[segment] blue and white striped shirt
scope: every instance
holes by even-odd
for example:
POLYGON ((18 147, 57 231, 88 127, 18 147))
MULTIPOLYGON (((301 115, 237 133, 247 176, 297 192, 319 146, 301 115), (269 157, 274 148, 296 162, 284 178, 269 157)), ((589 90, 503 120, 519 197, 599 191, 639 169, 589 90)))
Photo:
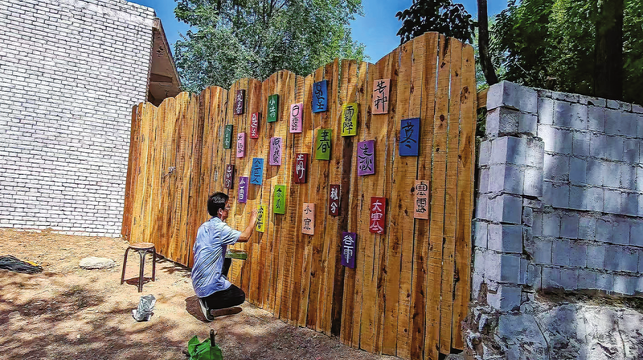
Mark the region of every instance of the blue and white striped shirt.
POLYGON ((222 276, 222 268, 227 246, 237 242, 241 232, 233 229, 216 216, 201 225, 198 230, 193 250, 194 252, 194 264, 192 270, 192 279, 193 287, 197 296, 201 298, 206 297, 216 292, 228 289, 232 285, 226 278, 222 276))

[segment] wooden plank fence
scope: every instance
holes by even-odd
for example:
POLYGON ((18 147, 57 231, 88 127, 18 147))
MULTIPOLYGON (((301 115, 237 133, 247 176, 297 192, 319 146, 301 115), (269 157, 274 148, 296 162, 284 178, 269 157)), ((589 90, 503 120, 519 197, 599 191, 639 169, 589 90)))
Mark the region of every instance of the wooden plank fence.
POLYGON ((227 90, 211 86, 198 95, 184 93, 164 101, 158 108, 148 103, 133 107, 130 158, 127 176, 122 233, 130 242, 153 242, 161 255, 187 266, 192 266, 192 249, 198 226, 209 218, 206 206, 208 195, 222 190, 232 197, 229 225, 241 229, 248 223, 250 210, 265 204, 268 210, 265 233, 255 232, 248 243, 234 245, 249 252, 248 261, 234 261, 229 278, 246 292, 248 301, 267 310, 287 322, 338 336, 343 343, 372 352, 399 356, 405 359, 438 359, 439 354, 464 348, 460 325, 467 313, 470 290, 471 228, 475 153, 476 85, 473 47, 435 33, 427 33, 397 48, 375 64, 336 60, 304 78, 287 71, 277 72, 264 81, 240 79, 227 90), (402 119, 420 118, 419 156, 399 156, 402 119), (247 203, 237 203, 239 176, 249 176, 253 158, 265 158, 263 185, 249 185, 247 203), (375 175, 357 176, 357 142, 375 139, 375 175), (386 197, 386 228, 383 234, 369 233, 371 197, 386 197), (390 79, 389 113, 373 114, 372 101, 374 80, 390 79), (357 232, 356 268, 342 267, 340 238, 343 231, 357 232), (425 180, 429 190, 429 219, 414 219, 415 180, 425 180), (342 104, 358 103, 358 131, 355 137, 341 137, 342 104), (317 129, 333 129, 331 161, 315 160, 317 129), (328 112, 312 112, 313 83, 328 80, 328 112), (308 181, 300 185, 293 182, 293 162, 297 153, 309 153, 308 181), (271 137, 282 137, 284 148, 281 166, 268 165, 269 144, 271 137), (303 132, 289 133, 290 104, 303 103, 303 132), (303 203, 315 203, 315 234, 302 234, 303 203), (284 215, 271 213, 275 185, 285 185, 287 206, 284 215), (340 185, 340 216, 328 215, 329 185, 340 185), (279 121, 267 123, 268 95, 279 94, 279 121), (224 189, 224 173, 227 164, 235 165, 233 189, 224 189), (245 157, 236 157, 235 146, 238 133, 246 132, 245 157), (252 113, 260 113, 259 137, 253 140, 249 135, 252 113), (239 115, 234 114, 236 90, 245 90, 244 112, 239 115), (224 125, 233 125, 232 149, 224 149, 224 125))

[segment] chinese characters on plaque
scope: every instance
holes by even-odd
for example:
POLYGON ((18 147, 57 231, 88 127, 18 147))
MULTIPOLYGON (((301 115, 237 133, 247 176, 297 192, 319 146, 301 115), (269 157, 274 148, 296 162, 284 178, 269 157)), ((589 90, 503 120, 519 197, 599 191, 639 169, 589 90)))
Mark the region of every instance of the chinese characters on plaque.
POLYGON ((316 144, 316 160, 330 160, 331 150, 331 145, 332 129, 319 129, 317 133, 316 144))
POLYGON ((269 166, 270 165, 281 165, 282 151, 282 138, 280 137, 273 137, 270 141, 269 166))
POLYGON ((241 158, 245 157, 245 141, 246 133, 242 132, 238 133, 237 140, 237 146, 236 157, 241 158))
POLYGON ((377 234, 384 234, 385 229, 385 218, 386 198, 382 197, 371 197, 370 214, 370 219, 369 232, 377 234))
POLYGON ((419 156, 420 126, 420 118, 412 118, 410 119, 406 119, 401 121, 401 126, 399 138, 399 156, 419 156))
POLYGON ((258 185, 262 185, 263 173, 264 159, 262 158, 253 158, 250 177, 251 177, 250 182, 252 184, 258 185))
POLYGON ((429 219, 429 214, 428 210, 429 202, 429 195, 428 182, 424 180, 415 180, 415 195, 414 218, 421 219, 429 219))
POLYGON ((313 113, 323 112, 327 111, 328 106, 327 97, 327 80, 323 80, 315 83, 313 85, 312 103, 311 101, 312 109, 313 113))
POLYGON ((256 113, 252 113, 251 119, 250 134, 250 138, 255 139, 259 138, 259 127, 260 115, 262 115, 258 112, 254 112, 256 113))
POLYGON ((314 235, 314 231, 315 223, 314 225, 315 203, 304 203, 303 207, 302 216, 302 233, 310 235, 314 235))
POLYGON ((297 153, 295 159, 294 170, 293 175, 294 179, 294 183, 299 184, 306 183, 307 179, 308 153, 297 153))
POLYGON ((265 225, 267 218, 266 206, 264 205, 260 205, 257 212, 256 230, 259 232, 265 232, 265 225))
POLYGON ((274 94, 269 96, 268 101, 268 111, 267 122, 276 122, 278 118, 279 100, 279 96, 278 94, 274 94))
POLYGON ((357 233, 349 232, 342 232, 341 247, 341 264, 346 267, 355 269, 356 242, 357 233))
POLYGON ((238 202, 241 203, 245 203, 247 202, 248 182, 248 177, 240 177, 239 179, 238 198, 238 202))
POLYGON ((301 133, 303 129, 303 123, 302 119, 303 107, 303 103, 291 104, 290 119, 290 133, 301 133))
POLYGON ((286 185, 275 185, 273 204, 273 212, 276 214, 285 214, 286 208, 286 185))
POLYGON ((237 90, 236 93, 235 101, 234 106, 234 114, 236 115, 240 115, 244 113, 244 108, 245 90, 241 89, 243 90, 237 90))
POLYGON ((336 184, 335 185, 331 184, 330 186, 329 199, 329 214, 333 216, 339 216, 340 208, 340 185, 336 184))
POLYGON ((224 188, 229 189, 233 189, 233 185, 234 165, 230 164, 227 164, 226 167, 224 178, 224 188))
POLYGON ((374 140, 369 140, 367 141, 359 142, 357 150, 358 170, 358 176, 370 175, 375 174, 375 169, 374 140))
POLYGON ((231 149, 231 145, 233 132, 233 125, 225 125, 224 138, 224 149, 231 149))
POLYGON ((353 136, 357 135, 357 125, 358 105, 355 103, 349 103, 342 105, 342 120, 341 125, 342 127, 341 132, 341 136, 353 136))
POLYGON ((373 95, 372 114, 387 114, 388 112, 389 101, 390 79, 381 79, 379 80, 375 80, 373 86, 373 95))

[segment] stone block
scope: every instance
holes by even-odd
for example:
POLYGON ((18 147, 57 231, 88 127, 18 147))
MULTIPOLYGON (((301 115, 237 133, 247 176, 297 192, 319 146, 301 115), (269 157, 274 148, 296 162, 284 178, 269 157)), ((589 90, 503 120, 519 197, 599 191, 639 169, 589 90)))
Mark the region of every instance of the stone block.
POLYGON ((562 240, 558 239, 553 241, 552 248, 552 262, 554 265, 565 266, 569 266, 570 257, 571 253, 571 242, 567 240, 562 240))
POLYGON ((532 231, 532 235, 535 236, 539 236, 543 235, 543 225, 542 212, 540 211, 534 211, 533 220, 532 231))
POLYGON ((500 252, 521 254, 523 249, 522 244, 522 226, 518 225, 498 224, 489 224, 488 233, 488 248, 500 252))
POLYGON ((579 234, 579 215, 575 213, 568 213, 562 215, 561 220, 561 237, 572 239, 577 239, 579 234))
POLYGON ((614 275, 614 291, 621 294, 628 295, 634 295, 636 288, 637 282, 637 278, 629 276, 621 275, 614 275))
POLYGON ((643 168, 637 166, 635 169, 636 171, 636 179, 635 184, 636 182, 636 186, 635 190, 639 192, 643 192, 643 168))
POLYGON ((562 129, 555 129, 555 137, 556 141, 554 145, 554 151, 561 154, 565 154, 572 155, 573 135, 572 131, 562 129))
POLYGON ((599 109, 601 108, 605 108, 606 106, 606 100, 603 98, 590 97, 586 97, 588 105, 598 107, 599 109))
POLYGON ((488 196, 485 194, 479 194, 475 206, 475 214, 476 218, 480 219, 491 220, 491 216, 488 196))
POLYGON ((542 289, 550 289, 563 288, 561 281, 561 276, 560 269, 556 268, 552 268, 544 267, 542 270, 542 289))
POLYGON ((538 136, 542 139, 545 152, 546 151, 553 152, 555 151, 556 133, 556 129, 549 125, 538 124, 538 136))
POLYGON ((586 189, 585 192, 586 205, 585 208, 590 211, 602 212, 604 207, 604 192, 602 188, 592 187, 586 189))
POLYGON ((538 100, 538 122, 541 124, 553 125, 554 121, 554 100, 548 98, 544 98, 540 97, 538 100))
POLYGON ((569 185, 565 184, 552 184, 552 199, 551 206, 558 208, 569 208, 569 185))
POLYGON ((489 111, 499 107, 504 107, 522 111, 528 113, 536 114, 538 109, 538 96, 536 91, 530 88, 506 81, 502 81, 502 82, 492 85, 489 89, 487 96, 487 110, 489 111))
POLYGON ((490 193, 489 184, 490 170, 487 168, 481 168, 479 172, 479 176, 478 189, 479 193, 483 194, 490 193))
POLYGON ((579 269, 578 272, 577 289, 596 289, 596 273, 590 270, 584 269, 579 269))
POLYGON ((554 125, 559 127, 563 127, 572 128, 572 104, 564 101, 555 101, 554 106, 554 125))
POLYGON ((577 270, 573 269, 560 269, 560 283, 562 287, 566 290, 577 290, 577 282, 578 274, 577 270))
POLYGON ((502 192, 520 195, 523 193, 523 181, 524 173, 519 167, 507 164, 508 165, 492 165, 490 169, 489 190, 492 192, 502 192))
POLYGON ((552 251, 553 241, 539 238, 534 238, 534 252, 533 256, 535 264, 546 264, 544 265, 552 264, 552 251))
POLYGON ((619 164, 619 185, 621 189, 631 190, 635 190, 636 186, 636 168, 627 164, 619 164))
POLYGON ((486 265, 487 263, 486 256, 488 252, 487 250, 479 248, 475 248, 474 251, 473 267, 474 273, 476 273, 484 275, 486 272, 486 265))
POLYGON ((620 265, 619 264, 621 260, 619 257, 622 250, 619 246, 609 245, 605 245, 605 256, 603 269, 611 271, 615 271, 619 270, 620 265))
POLYGON ((520 261, 520 269, 519 280, 519 284, 523 285, 526 284, 527 280, 528 268, 529 262, 527 259, 521 258, 520 261))
POLYGON ((639 273, 643 273, 643 250, 639 250, 639 256, 638 267, 638 271, 639 273))
POLYGON ((599 132, 605 132, 605 117, 606 109, 603 107, 592 106, 588 106, 588 129, 599 132))
POLYGON ((635 193, 622 193, 622 197, 621 202, 622 208, 621 213, 626 215, 633 216, 638 216, 638 199, 639 195, 635 193))
POLYGON ((486 140, 481 142, 479 150, 479 165, 482 166, 489 165, 491 156, 492 142, 493 141, 487 140, 486 140))
POLYGON ((595 159, 587 159, 587 168, 586 183, 594 186, 601 187, 603 184, 603 162, 599 160, 595 159))
POLYGON ((638 215, 639 217, 643 217, 643 195, 639 195, 638 200, 638 215))
POLYGON ((612 274, 606 273, 598 273, 597 276, 596 282, 596 286, 598 290, 609 291, 607 292, 613 291, 614 285, 614 277, 612 274))
POLYGON ((570 209, 579 210, 587 210, 587 204, 585 200, 586 199, 585 194, 585 188, 580 186, 570 186, 570 190, 569 207, 570 209))
POLYGON ((590 136, 590 156, 603 159, 605 158, 606 150, 606 136, 602 134, 592 133, 590 136))
POLYGON ((619 105, 618 101, 614 100, 612 100, 606 99, 606 107, 609 109, 619 109, 619 105))
POLYGON ((619 161, 622 159, 624 150, 624 138, 617 136, 607 136, 605 140, 605 158, 609 160, 615 161, 619 161))
POLYGON ((533 168, 525 168, 524 173, 523 194, 528 196, 541 197, 543 194, 543 172, 541 169, 533 168))
POLYGON ((628 219, 624 219, 618 218, 613 224, 613 235, 611 238, 611 243, 623 245, 629 245, 630 223, 628 219))
POLYGON ((522 114, 519 121, 519 129, 518 129, 520 133, 535 136, 537 135, 537 131, 538 117, 533 114, 522 114))
POLYGON ((569 158, 570 163, 569 180, 571 184, 578 185, 583 185, 587 183, 586 179, 587 173, 587 163, 585 159, 575 158, 569 158))
POLYGON ((643 106, 636 104, 632 104, 632 109, 633 113, 639 114, 643 114, 643 106))
POLYGON ((488 225, 486 222, 480 221, 475 221, 474 232, 475 246, 481 248, 487 248, 487 243, 488 225))
POLYGON ((619 255, 618 255, 620 259, 618 265, 619 263, 618 270, 620 271, 636 273, 638 270, 639 256, 639 250, 637 249, 625 247, 619 247, 619 255))
POLYGON ((573 155, 578 156, 589 156, 590 140, 590 134, 586 132, 573 132, 573 140, 572 151, 573 155))
MULTIPOLYGON (((635 115, 635 120, 637 128, 637 136, 639 139, 643 139, 643 115, 635 115)), ((635 108, 643 109, 643 107, 641 106, 636 105, 635 108)), ((643 111, 641 111, 636 113, 641 114, 643 113, 643 111)))
POLYGON ((599 269, 603 269, 605 264, 606 250, 606 245, 602 244, 588 244, 587 247, 587 260, 586 258, 588 268, 599 269))
POLYGON ((533 209, 529 207, 524 207, 524 200, 523 203, 522 222, 525 225, 530 227, 533 226, 533 209))
POLYGON ((501 254, 490 251, 485 254, 485 278, 498 282, 517 284, 519 280, 520 264, 520 259, 519 255, 501 254))
POLYGON ((639 247, 643 247, 643 222, 641 221, 635 221, 631 224, 630 231, 630 238, 629 236, 630 241, 630 245, 639 246, 639 247))
POLYGON ((533 209, 536 210, 542 209, 543 205, 542 206, 542 201, 538 199, 534 199, 528 198, 524 197, 526 198, 523 198, 523 207, 528 207, 533 209))
POLYGON ((613 224, 609 221, 602 218, 598 218, 596 224, 596 240, 602 242, 611 243, 613 235, 613 224))
POLYGON ((536 289, 540 289, 541 287, 541 279, 542 267, 538 265, 528 264, 527 276, 526 281, 526 285, 532 287, 536 289))
POLYGON ((526 153, 526 165, 541 169, 543 168, 544 154, 544 142, 538 139, 530 138, 526 138, 526 145, 527 146, 526 153))
POLYGON ((596 218, 592 217, 588 215, 581 215, 579 219, 579 238, 586 240, 595 240, 596 222, 596 218))
POLYGON ((612 162, 603 162, 603 185, 606 186, 616 188, 620 187, 620 175, 621 171, 620 168, 621 164, 612 162))
POLYGON ((559 214, 554 212, 549 213, 543 213, 543 235, 550 237, 560 237, 560 225, 561 219, 559 214))
POLYGON ((489 292, 487 295, 487 301, 490 306, 499 311, 506 312, 515 310, 519 308, 521 303, 522 294, 522 290, 520 286, 514 286, 500 285, 495 293, 489 292))
POLYGON ((570 167, 570 158, 566 156, 545 154, 544 157, 544 179, 548 180, 557 181, 568 181, 569 177, 570 167))
POLYGON ((481 274, 473 272, 472 277, 472 298, 475 299, 479 299, 480 291, 481 287, 484 282, 484 276, 481 274))
POLYGON ((502 107, 487 112, 486 131, 486 137, 494 137, 503 136, 509 134, 514 134, 518 132, 519 124, 521 113, 518 111, 502 107))
POLYGON ((620 213, 621 209, 621 192, 617 190, 604 189, 604 211, 608 213, 616 214, 620 213))
POLYGON ((637 139, 624 139, 624 150, 622 154, 622 161, 627 162, 631 164, 635 164, 639 163, 639 145, 640 141, 637 139))
POLYGON ((489 203, 490 215, 492 221, 514 224, 521 224, 522 204, 521 198, 507 194, 504 194, 491 199, 489 203))

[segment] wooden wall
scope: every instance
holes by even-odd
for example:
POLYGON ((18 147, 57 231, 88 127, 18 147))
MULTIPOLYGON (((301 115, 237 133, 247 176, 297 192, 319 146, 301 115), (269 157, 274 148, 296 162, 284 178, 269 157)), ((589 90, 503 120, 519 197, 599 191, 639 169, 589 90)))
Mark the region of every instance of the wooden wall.
POLYGON ((156 107, 148 103, 133 107, 131 145, 122 233, 131 242, 153 242, 163 256, 189 267, 192 263, 191 251, 198 226, 209 218, 206 206, 208 195, 216 191, 226 191, 233 200, 228 224, 241 230, 248 223, 250 210, 264 203, 270 211, 265 233, 255 232, 249 243, 234 245, 249 252, 248 261, 234 261, 230 279, 246 292, 248 301, 267 310, 287 322, 338 336, 343 343, 371 352, 388 354, 407 359, 438 359, 438 354, 464 347, 459 323, 466 317, 470 291, 471 229, 475 153, 476 85, 473 47, 435 33, 428 33, 397 48, 375 64, 336 60, 305 77, 279 70, 263 82, 252 79, 239 79, 228 91, 214 86, 197 95, 182 93, 156 107), (253 157, 267 158, 270 137, 281 136, 285 143, 282 166, 264 165, 264 185, 250 185, 247 204, 237 203, 238 176, 249 176, 253 157), (420 157, 398 157, 398 140, 401 119, 420 117, 421 121, 420 157), (376 139, 376 175, 357 177, 356 170, 357 141, 376 139), (370 197, 387 197, 386 234, 376 236, 368 231, 370 197), (389 114, 371 115, 373 80, 391 78, 389 114), (430 183, 430 220, 414 219, 414 181, 419 178, 430 183), (349 102, 360 104, 357 137, 340 137, 341 104, 349 102), (358 233, 356 269, 344 268, 340 262, 340 236, 343 230, 358 233), (246 139, 246 157, 237 159, 234 147, 238 131, 249 133, 251 113, 261 112, 260 139, 246 139), (333 128, 332 161, 314 160, 316 128, 333 128), (329 112, 311 113, 312 84, 323 79, 328 80, 329 112), (310 153, 307 184, 294 184, 291 174, 295 153, 310 153), (290 103, 304 102, 303 134, 288 133, 290 103), (315 236, 301 233, 302 204, 306 202, 316 203, 315 236), (287 185, 287 214, 272 214, 272 192, 275 185, 287 185), (335 217, 327 215, 329 184, 341 184, 341 216, 335 217), (280 94, 279 121, 266 123, 268 95, 280 94), (238 89, 246 89, 245 114, 233 115, 234 95, 238 89), (235 164, 234 190, 223 190, 225 164, 235 164), (234 124, 233 149, 223 149, 224 124, 234 124))

